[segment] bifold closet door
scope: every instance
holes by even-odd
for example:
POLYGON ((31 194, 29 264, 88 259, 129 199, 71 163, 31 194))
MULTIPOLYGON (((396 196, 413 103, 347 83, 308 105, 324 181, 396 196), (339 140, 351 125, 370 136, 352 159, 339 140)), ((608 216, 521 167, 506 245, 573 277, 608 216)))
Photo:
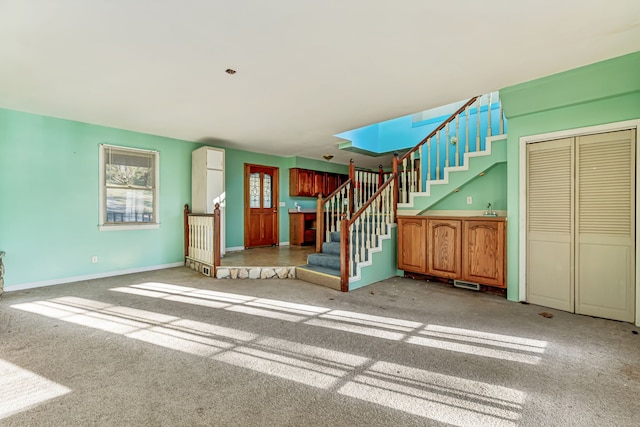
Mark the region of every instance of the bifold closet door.
POLYGON ((628 130, 576 137, 576 190, 575 299, 575 312, 605 318, 624 321, 634 321, 635 292, 635 131, 628 130))
POLYGON ((527 145, 527 283, 527 302, 572 312, 574 308, 573 265, 573 229, 572 225, 574 192, 572 174, 573 153, 572 146, 573 138, 541 142, 527 145))

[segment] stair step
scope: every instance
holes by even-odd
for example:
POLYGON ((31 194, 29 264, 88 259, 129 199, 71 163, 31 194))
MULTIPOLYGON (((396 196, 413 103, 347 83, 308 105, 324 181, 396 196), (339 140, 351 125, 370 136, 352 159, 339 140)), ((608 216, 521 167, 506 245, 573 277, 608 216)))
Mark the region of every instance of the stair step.
POLYGON ((322 286, 337 290, 341 290, 340 283, 340 272, 332 269, 311 265, 305 265, 303 266, 296 267, 296 274, 298 279, 322 286))
POLYGON ((322 245, 322 253, 330 254, 335 255, 340 255, 340 243, 338 242, 324 242, 322 245))
POLYGON ((307 260, 309 265, 314 265, 322 267, 328 268, 339 271, 340 269, 340 256, 338 255, 322 253, 317 253, 309 255, 307 260))

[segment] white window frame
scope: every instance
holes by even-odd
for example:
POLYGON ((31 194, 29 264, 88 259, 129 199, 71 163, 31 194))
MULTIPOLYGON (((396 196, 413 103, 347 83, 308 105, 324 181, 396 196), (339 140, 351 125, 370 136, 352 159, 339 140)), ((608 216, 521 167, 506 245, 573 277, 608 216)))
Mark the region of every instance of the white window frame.
POLYGON ((160 200, 159 193, 160 183, 159 179, 160 175, 159 169, 160 161, 160 155, 159 151, 141 149, 105 144, 99 144, 99 222, 98 226, 100 231, 136 230, 147 229, 158 229, 160 226, 160 200), (130 151, 134 153, 152 153, 154 157, 154 189, 153 193, 154 201, 154 221, 149 223, 106 223, 106 180, 105 172, 106 148, 112 148, 124 151, 130 151))

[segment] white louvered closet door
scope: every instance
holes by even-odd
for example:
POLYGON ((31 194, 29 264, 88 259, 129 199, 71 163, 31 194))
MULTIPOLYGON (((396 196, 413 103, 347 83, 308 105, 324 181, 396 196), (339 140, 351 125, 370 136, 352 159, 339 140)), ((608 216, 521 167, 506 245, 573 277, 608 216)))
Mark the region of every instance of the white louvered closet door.
POLYGON ((635 166, 636 137, 635 131, 627 130, 528 144, 527 152, 527 300, 532 303, 572 312, 623 321, 633 321, 635 317, 635 166))
POLYGON ((572 174, 573 155, 572 146, 573 138, 527 144, 527 301, 539 305, 574 312, 573 264, 573 229, 572 225, 574 192, 572 174))
POLYGON ((624 321, 634 321, 635 292, 635 131, 628 130, 601 134, 576 137, 576 246, 575 309, 577 313, 624 321))

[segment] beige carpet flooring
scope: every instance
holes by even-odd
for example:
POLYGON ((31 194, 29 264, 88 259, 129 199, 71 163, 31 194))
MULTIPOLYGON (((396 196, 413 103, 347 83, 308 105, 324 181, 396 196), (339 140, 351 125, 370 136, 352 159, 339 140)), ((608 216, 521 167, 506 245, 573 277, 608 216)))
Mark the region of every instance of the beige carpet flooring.
POLYGON ((500 297, 397 277, 346 294, 296 280, 215 280, 185 268, 163 270, 7 293, 0 300, 0 426, 638 426, 640 413, 640 338, 634 325, 510 302, 500 297))

